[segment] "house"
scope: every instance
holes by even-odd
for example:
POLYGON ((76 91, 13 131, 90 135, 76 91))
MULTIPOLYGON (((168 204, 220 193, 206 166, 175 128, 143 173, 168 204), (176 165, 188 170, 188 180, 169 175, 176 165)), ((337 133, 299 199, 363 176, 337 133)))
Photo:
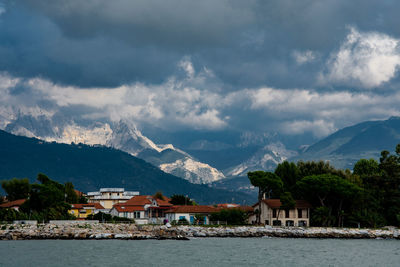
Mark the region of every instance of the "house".
POLYGON ((219 208, 211 206, 203 206, 200 205, 196 206, 174 206, 170 209, 166 211, 165 210, 166 218, 169 222, 175 221, 177 222, 180 220, 185 220, 191 224, 194 224, 199 218, 200 216, 200 223, 205 224, 210 224, 210 222, 209 218, 211 214, 217 212, 221 210, 221 208, 219 208))
MULTIPOLYGON (((263 199, 261 202, 261 210, 260 219, 261 223, 266 225, 283 226, 309 226, 309 222, 310 212, 311 205, 307 201, 303 200, 296 200, 295 208, 286 210, 280 208, 282 204, 279 199, 263 199)), ((255 211, 249 218, 249 222, 254 224, 256 221, 256 210, 259 210, 260 206, 258 202, 253 206, 255 211)))
POLYGON ((0 205, 0 208, 8 208, 13 209, 17 211, 19 211, 20 206, 25 203, 26 199, 21 199, 17 200, 6 202, 0 205))
POLYGON ((90 203, 86 204, 71 204, 71 208, 69 211, 69 213, 73 215, 78 219, 86 219, 89 215, 94 214, 95 214, 101 211, 104 212, 105 209, 104 208, 100 203, 90 203))
POLYGON ((124 203, 119 203, 114 205, 110 212, 111 215, 130 219, 134 219, 137 224, 146 224, 150 223, 155 224, 161 224, 165 219, 165 211, 171 208, 173 205, 169 203, 170 199, 164 196, 163 195, 163 199, 156 198, 152 196, 148 195, 141 195, 133 197, 129 200, 124 203))
POLYGON ((133 197, 139 195, 139 192, 133 191, 127 191, 126 192, 124 188, 102 188, 98 191, 94 192, 89 192, 87 193, 88 203, 100 203, 105 209, 110 210, 113 206, 114 205, 119 203, 123 203, 127 201, 133 197))

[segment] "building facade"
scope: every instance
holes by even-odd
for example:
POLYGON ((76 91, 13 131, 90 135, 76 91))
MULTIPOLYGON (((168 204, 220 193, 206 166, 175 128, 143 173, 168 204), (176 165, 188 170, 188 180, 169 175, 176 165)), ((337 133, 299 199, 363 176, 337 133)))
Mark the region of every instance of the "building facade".
POLYGON ((97 212, 104 211, 104 208, 101 204, 97 203, 89 203, 87 204, 71 204, 71 208, 69 211, 69 213, 73 215, 78 219, 86 219, 89 215, 99 213, 97 212))
POLYGON ((124 188, 102 188, 98 191, 94 192, 89 192, 87 193, 88 203, 100 203, 105 209, 110 210, 115 204, 122 203, 126 202, 134 196, 138 196, 140 192, 132 191, 127 191, 126 192, 124 188))
MULTIPOLYGON (((279 199, 263 199, 261 202, 261 207, 260 222, 263 224, 273 226, 309 226, 310 211, 311 205, 307 201, 303 200, 296 200, 295 208, 286 210, 280 208, 282 204, 279 199)), ((256 223, 257 216, 257 212, 260 208, 260 203, 258 203, 253 206, 255 211, 254 214, 249 217, 249 223, 256 223)))
POLYGON ((170 199, 164 196, 163 199, 158 199, 148 195, 140 195, 133 197, 129 200, 123 203, 114 204, 113 208, 109 211, 111 215, 130 219, 134 219, 137 224, 162 224, 165 219, 165 211, 171 208, 173 204, 169 203, 170 199))

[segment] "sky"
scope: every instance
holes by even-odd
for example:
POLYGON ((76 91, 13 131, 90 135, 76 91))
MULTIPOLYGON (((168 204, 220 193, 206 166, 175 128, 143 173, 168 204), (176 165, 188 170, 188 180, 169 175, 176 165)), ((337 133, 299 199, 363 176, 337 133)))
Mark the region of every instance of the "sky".
POLYGON ((400 2, 392 0, 312 0, 248 1, 206 0, 201 1, 161 0, 71 0, 67 1, 47 0, 0 0, 0 114, 3 121, 17 112, 22 113, 60 115, 68 118, 97 121, 117 121, 127 117, 139 125, 149 124, 169 132, 180 131, 247 131, 261 133, 274 131, 290 136, 309 134, 320 139, 343 127, 367 120, 383 119, 400 115, 400 83, 398 70, 400 65, 400 2))

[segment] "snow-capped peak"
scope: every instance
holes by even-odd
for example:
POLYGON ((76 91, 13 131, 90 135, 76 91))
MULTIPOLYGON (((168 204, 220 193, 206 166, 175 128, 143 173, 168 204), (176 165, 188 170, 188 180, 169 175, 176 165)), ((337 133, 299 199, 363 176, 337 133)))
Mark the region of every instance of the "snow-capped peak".
POLYGON ((111 137, 106 144, 115 148, 123 150, 135 156, 139 153, 145 149, 151 149, 156 151, 161 152, 167 149, 175 150, 172 144, 162 145, 157 145, 151 140, 145 136, 139 131, 134 123, 129 121, 124 121, 120 120, 115 126, 111 137))
POLYGON ((226 171, 227 176, 241 176, 246 175, 248 171, 262 170, 271 171, 280 163, 297 154, 295 151, 287 150, 283 144, 279 142, 275 142, 265 146, 249 159, 246 161, 226 171))
POLYGON ((190 182, 199 184, 203 183, 209 183, 220 180, 226 178, 221 172, 207 164, 199 162, 189 157, 184 157, 186 158, 176 160, 175 162, 162 164, 159 166, 161 170, 175 175, 180 176, 184 175, 184 178, 190 181, 190 182), (183 169, 185 171, 182 173, 183 169))

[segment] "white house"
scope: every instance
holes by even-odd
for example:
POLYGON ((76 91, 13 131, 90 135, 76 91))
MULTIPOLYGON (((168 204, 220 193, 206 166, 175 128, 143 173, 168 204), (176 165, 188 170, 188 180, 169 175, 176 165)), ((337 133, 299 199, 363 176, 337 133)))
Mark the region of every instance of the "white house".
POLYGON ((146 224, 150 223, 159 224, 163 223, 165 216, 165 210, 169 209, 173 206, 169 201, 171 200, 163 196, 164 200, 155 198, 152 196, 146 195, 141 196, 137 196, 133 197, 125 203, 119 203, 114 205, 110 211, 111 215, 130 219, 134 219, 137 224, 146 224))

